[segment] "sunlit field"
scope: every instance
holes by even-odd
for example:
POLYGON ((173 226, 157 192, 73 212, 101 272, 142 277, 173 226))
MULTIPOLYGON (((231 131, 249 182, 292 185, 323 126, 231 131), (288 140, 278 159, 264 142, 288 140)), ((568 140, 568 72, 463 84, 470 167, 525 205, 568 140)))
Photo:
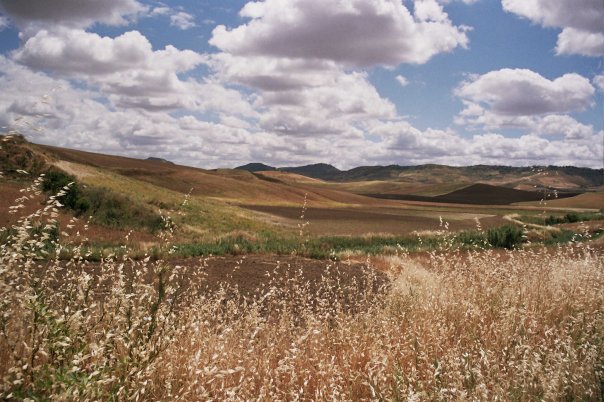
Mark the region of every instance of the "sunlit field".
MULTIPOLYGON (((274 268, 256 288, 240 289, 232 279, 210 283, 205 262, 182 264, 168 257, 173 253, 172 226, 166 225, 157 235, 166 258, 130 258, 126 244, 122 254, 104 256, 99 262, 89 261, 84 248, 72 247, 69 259, 59 259, 63 245, 73 240, 70 223, 58 232, 55 224, 67 186, 38 210, 24 215, 5 235, 0 251, 0 356, 1 398, 20 400, 577 400, 600 400, 604 394, 604 261, 601 244, 586 241, 554 247, 526 247, 513 250, 484 248, 462 251, 443 246, 414 255, 401 248, 387 256, 353 257, 349 267, 324 260, 324 274, 308 279, 303 258, 295 265, 274 255, 274 268), (361 263, 364 268, 352 275, 352 266, 361 263)), ((36 180, 12 210, 16 216, 39 190, 42 179, 36 180)))

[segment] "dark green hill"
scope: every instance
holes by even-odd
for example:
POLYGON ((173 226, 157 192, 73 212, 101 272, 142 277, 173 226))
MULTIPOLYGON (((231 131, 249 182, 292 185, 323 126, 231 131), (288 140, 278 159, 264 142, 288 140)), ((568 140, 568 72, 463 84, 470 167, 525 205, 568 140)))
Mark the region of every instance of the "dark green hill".
POLYGON ((174 165, 174 163, 168 160, 162 158, 156 157, 148 157, 146 160, 148 161, 167 164, 174 165))
POLYGON ((254 173, 254 172, 263 171, 273 171, 277 169, 273 167, 262 163, 249 163, 238 167, 234 168, 240 170, 245 170, 254 173))
POLYGON ((331 165, 322 163, 315 164, 296 167, 288 167, 280 168, 277 170, 298 174, 317 179, 326 180, 338 180, 343 172, 331 165))
POLYGON ((420 196, 408 194, 365 194, 377 198, 413 201, 464 204, 489 205, 508 205, 513 203, 546 200, 550 200, 554 198, 566 198, 579 195, 580 193, 567 192, 555 193, 551 191, 532 191, 518 190, 510 188, 481 183, 477 183, 443 195, 431 197, 427 196, 420 196))

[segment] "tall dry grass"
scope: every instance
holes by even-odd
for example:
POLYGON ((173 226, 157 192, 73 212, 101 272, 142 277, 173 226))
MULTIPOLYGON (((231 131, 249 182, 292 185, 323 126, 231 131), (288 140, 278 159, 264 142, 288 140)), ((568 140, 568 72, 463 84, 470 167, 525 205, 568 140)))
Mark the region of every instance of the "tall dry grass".
MULTIPOLYGON (((105 258, 99 264, 88 263, 76 245, 73 259, 64 263, 56 258, 68 236, 51 237, 59 204, 55 196, 41 210, 20 219, 0 248, 0 397, 8 399, 53 400, 565 400, 602 400, 604 392, 604 257, 588 243, 550 250, 483 251, 464 253, 436 252, 414 257, 404 254, 368 261, 386 268, 391 278, 388 286, 380 287, 375 275, 346 284, 331 276, 316 284, 306 283, 300 273, 281 278, 277 269, 265 288, 249 296, 226 284, 211 292, 204 290, 203 267, 177 267, 168 261, 132 260, 126 256, 105 258)), ((18 214, 21 205, 34 199, 39 181, 26 191, 13 210, 18 214)), ((169 250, 169 236, 162 239, 169 250)))

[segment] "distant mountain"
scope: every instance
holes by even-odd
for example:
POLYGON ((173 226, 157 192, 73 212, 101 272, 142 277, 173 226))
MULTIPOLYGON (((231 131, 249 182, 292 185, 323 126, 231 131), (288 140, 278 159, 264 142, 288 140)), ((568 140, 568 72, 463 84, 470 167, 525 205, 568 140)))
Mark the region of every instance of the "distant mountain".
POLYGON ((237 167, 234 169, 245 170, 254 173, 262 171, 279 171, 298 174, 312 178, 327 180, 338 180, 343 172, 331 165, 323 163, 294 167, 289 167, 277 168, 261 163, 251 163, 237 167))
POLYGON ((343 172, 331 165, 323 163, 314 164, 297 167, 288 167, 280 168, 277 170, 298 174, 317 179, 326 180, 338 180, 343 172))
POLYGON ((262 164, 250 164, 237 168, 248 170, 253 172, 263 170, 275 170, 294 173, 321 180, 339 182, 385 181, 426 185, 442 185, 454 183, 463 184, 471 184, 479 182, 516 189, 533 191, 543 189, 554 189, 570 191, 592 190, 604 186, 604 169, 594 169, 569 166, 540 166, 518 167, 487 165, 480 165, 457 167, 433 164, 410 166, 389 165, 385 166, 362 166, 347 170, 340 170, 329 164, 321 163, 296 167, 275 168, 262 164))
POLYGON ((234 168, 240 170, 245 170, 253 173, 261 171, 272 171, 277 170, 277 169, 271 166, 261 163, 250 163, 234 168))
POLYGON ((157 157, 149 157, 146 159, 147 161, 163 163, 168 164, 174 165, 174 163, 165 159, 157 157))

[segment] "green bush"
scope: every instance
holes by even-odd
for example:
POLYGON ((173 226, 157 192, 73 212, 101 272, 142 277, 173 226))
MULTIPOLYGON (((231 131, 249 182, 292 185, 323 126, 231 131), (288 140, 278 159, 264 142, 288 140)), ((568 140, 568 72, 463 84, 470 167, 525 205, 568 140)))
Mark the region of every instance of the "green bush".
POLYGON ((153 233, 157 232, 164 226, 164 222, 161 217, 154 212, 152 208, 146 205, 135 203, 127 197, 115 193, 108 189, 96 187, 89 187, 85 189, 85 198, 81 202, 88 202, 90 213, 93 217, 95 222, 109 227, 122 229, 127 228, 144 228, 153 233))
POLYGON ((506 225, 496 228, 488 229, 487 234, 487 239, 489 244, 494 247, 502 247, 508 249, 514 249, 522 243, 523 239, 523 231, 520 227, 512 225, 506 225))
POLYGON ((67 208, 74 212, 76 216, 91 215, 96 223, 113 228, 124 229, 129 228, 146 229, 154 233, 164 227, 164 222, 160 216, 155 213, 151 207, 134 202, 127 197, 117 194, 106 188, 90 187, 83 187, 77 183, 74 177, 58 170, 50 170, 45 175, 42 185, 42 190, 52 196, 63 190, 67 193, 57 199, 67 208))
POLYGON ((76 179, 72 176, 57 170, 51 170, 46 173, 42 182, 42 190, 48 194, 55 195, 62 190, 66 191, 66 194, 57 199, 67 208, 73 211, 78 215, 81 215, 89 211, 90 205, 84 194, 80 185, 76 183, 76 179), (68 188, 64 190, 66 186, 68 188))

